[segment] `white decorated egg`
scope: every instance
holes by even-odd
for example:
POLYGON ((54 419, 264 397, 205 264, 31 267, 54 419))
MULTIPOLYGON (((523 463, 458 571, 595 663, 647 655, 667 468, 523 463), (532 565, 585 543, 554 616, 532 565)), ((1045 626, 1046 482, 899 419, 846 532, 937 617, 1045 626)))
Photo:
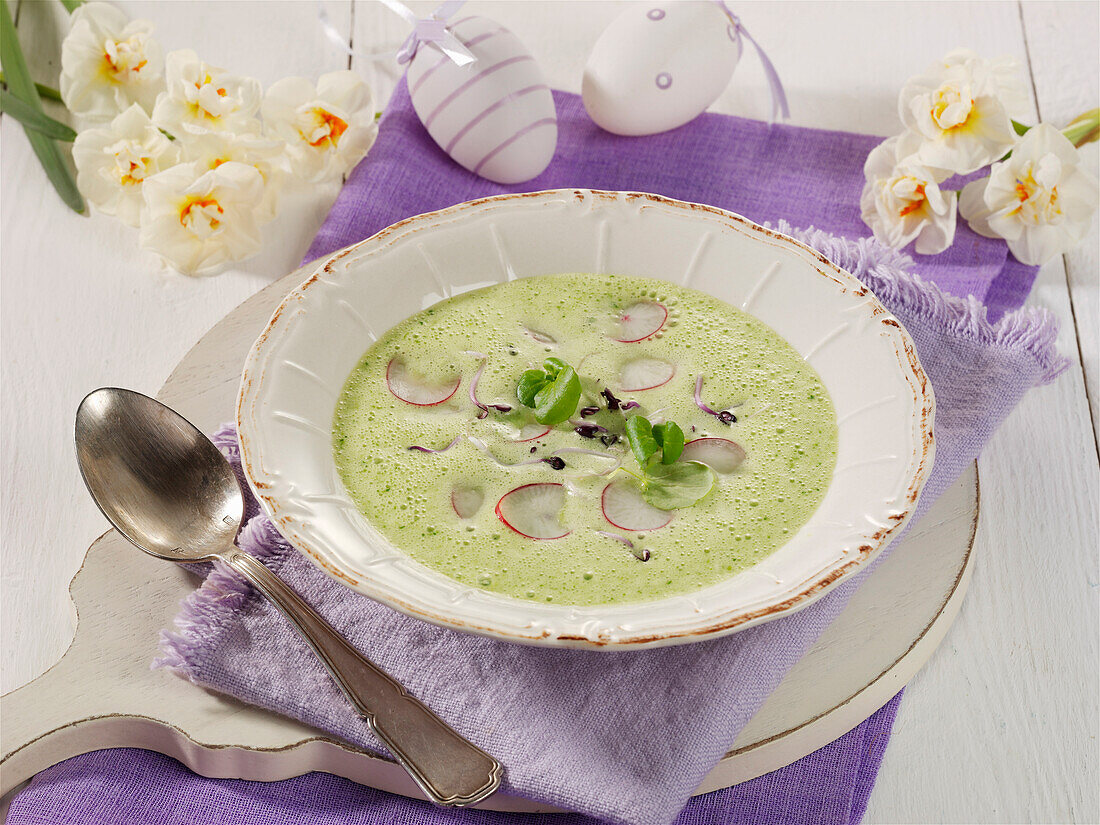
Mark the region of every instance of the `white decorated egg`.
POLYGON ((477 59, 460 67, 432 43, 422 43, 410 64, 406 78, 413 108, 435 142, 461 166, 491 181, 508 184, 529 180, 542 172, 552 159, 557 143, 557 118, 552 94, 537 63, 514 33, 488 18, 473 15, 447 27, 477 59))
POLYGON ((722 6, 712 0, 650 0, 631 4, 600 36, 587 61, 582 84, 582 100, 589 115, 601 128, 619 135, 642 135, 658 133, 681 126, 705 111, 727 87, 741 54, 741 38, 722 6))

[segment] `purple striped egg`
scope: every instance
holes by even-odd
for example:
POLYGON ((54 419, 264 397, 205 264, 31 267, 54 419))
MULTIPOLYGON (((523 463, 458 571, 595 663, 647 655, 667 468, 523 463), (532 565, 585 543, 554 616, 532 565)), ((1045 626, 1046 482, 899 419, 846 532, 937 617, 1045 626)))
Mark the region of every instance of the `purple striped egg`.
POLYGON ((421 44, 408 69, 407 80, 412 105, 431 137, 449 156, 466 169, 495 182, 507 184, 523 182, 541 174, 553 157, 557 139, 557 118, 552 95, 539 66, 523 44, 511 31, 487 17, 471 16, 458 20, 448 28, 477 57, 476 61, 460 68, 433 44, 421 44))

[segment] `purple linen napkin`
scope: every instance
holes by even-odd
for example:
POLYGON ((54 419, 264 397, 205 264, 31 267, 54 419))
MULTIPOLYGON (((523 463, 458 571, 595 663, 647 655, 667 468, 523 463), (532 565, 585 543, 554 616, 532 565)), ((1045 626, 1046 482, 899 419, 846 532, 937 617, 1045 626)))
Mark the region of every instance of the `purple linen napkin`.
MULTIPOLYGON (((283 540, 266 517, 257 516, 243 528, 239 545, 264 559, 353 642, 459 730, 502 760, 507 770, 505 788, 511 792, 613 822, 662 825, 673 821, 698 783, 723 754, 778 681, 840 611, 862 579, 856 578, 796 615, 714 641, 652 651, 617 653, 537 649, 455 632, 407 617, 355 594, 321 573, 283 540)), ((795 232, 865 282, 909 329, 937 395, 937 458, 917 516, 953 481, 1028 387, 1053 377, 1062 363, 1053 350, 1054 324, 1042 310, 1016 310, 994 327, 983 320, 980 304, 954 299, 903 271, 904 258, 872 241, 848 242, 816 231, 795 232)), ((195 681, 298 719, 361 746, 381 751, 307 648, 266 600, 254 598, 244 583, 228 570, 218 570, 187 601, 176 632, 166 635, 164 663, 195 681)), ((214 438, 234 462, 239 461, 233 431, 226 427, 214 438)))
MULTIPOLYGON (((446 809, 369 788, 329 774, 315 773, 274 783, 211 779, 195 775, 174 759, 149 751, 119 749, 98 751, 76 757, 40 773, 12 803, 7 825, 119 825, 123 823, 155 823, 159 825, 390 825, 595 825, 591 818, 578 814, 522 814, 446 809)), ((677 818, 675 825, 825 825, 860 821, 889 735, 897 703, 893 700, 862 724, 826 747, 780 771, 693 799, 677 818), (823 774, 819 765, 824 759, 833 769, 823 774), (849 793, 837 793, 837 787, 848 787, 849 793)))

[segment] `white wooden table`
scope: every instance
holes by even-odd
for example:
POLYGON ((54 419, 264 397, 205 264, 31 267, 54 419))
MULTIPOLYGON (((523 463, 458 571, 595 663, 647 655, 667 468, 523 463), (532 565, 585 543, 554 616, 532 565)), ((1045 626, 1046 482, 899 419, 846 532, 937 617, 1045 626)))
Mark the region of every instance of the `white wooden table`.
MULTIPOLYGON (((1030 300, 1061 318, 1060 347, 1074 365, 1051 386, 1032 392, 994 438, 980 462, 983 499, 977 565, 964 608, 943 646, 908 688, 868 811, 866 822, 1099 822, 1100 651, 1098 543, 1098 331, 1098 236, 1095 227, 1085 245, 1043 267, 1030 300)), ((2 267, 0 403, 3 418, 0 691, 12 690, 45 670, 66 648, 74 625, 65 589, 88 545, 106 526, 81 485, 70 444, 75 407, 87 390, 109 383, 154 394, 189 347, 232 307, 297 264, 336 193, 335 187, 298 197, 266 231, 263 254, 213 279, 192 280, 160 270, 153 257, 137 248, 136 232, 107 217, 72 215, 50 189, 17 123, 0 118, 2 267)), ((966 45, 987 56, 1011 53, 1022 62, 1037 116, 1060 125, 1098 102, 1098 5, 1094 3, 762 3, 732 4, 774 60, 786 84, 795 124, 881 134, 899 131, 894 98, 903 81, 952 48, 966 45)), ((194 48, 208 61, 269 84, 290 73, 311 76, 349 66, 361 71, 384 102, 399 75, 394 65, 348 56, 322 32, 316 2, 222 2, 216 3, 122 2, 129 15, 153 20, 165 49, 194 48)), ((613 2, 475 2, 466 8, 493 17, 516 31, 540 61, 553 86, 577 92, 587 51, 621 5, 613 2)), ((56 86, 65 14, 54 0, 10 0, 35 79, 56 86)), ((401 20, 370 0, 323 0, 333 26, 364 53, 396 47, 406 34, 401 20)), ((747 52, 730 87, 713 110, 764 118, 768 107, 762 71, 747 52)), ((435 3, 412 2, 413 9, 425 15, 435 3)), ((1086 154, 1096 169, 1096 144, 1086 154)))

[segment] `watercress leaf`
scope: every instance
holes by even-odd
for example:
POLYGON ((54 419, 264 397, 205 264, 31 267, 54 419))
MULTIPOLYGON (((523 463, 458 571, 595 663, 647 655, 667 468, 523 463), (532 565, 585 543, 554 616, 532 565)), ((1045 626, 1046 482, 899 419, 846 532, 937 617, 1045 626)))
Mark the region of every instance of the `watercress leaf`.
POLYGON ((572 367, 566 365, 552 382, 542 389, 536 397, 535 414, 536 421, 545 425, 554 426, 567 420, 576 412, 581 396, 581 387, 579 379, 572 367))
MULTIPOLYGON (((681 428, 673 421, 669 421, 661 425, 662 464, 669 465, 678 459, 684 448, 684 434, 681 428)), ((655 435, 658 428, 654 427, 655 435)))
POLYGON ((698 462, 679 462, 671 464, 655 464, 647 468, 642 494, 646 501, 658 509, 669 510, 691 506, 707 495, 713 486, 716 474, 708 467, 698 462))
POLYGON ((640 466, 645 469, 648 459, 658 451, 658 445, 653 436, 650 422, 643 416, 638 415, 627 419, 625 426, 626 437, 632 451, 640 466))
POLYGON ((525 371, 522 375, 517 388, 517 396, 519 400, 524 406, 531 407, 536 407, 535 399, 538 393, 547 383, 546 375, 540 370, 532 370, 525 371))
POLYGON ((664 444, 664 438, 665 424, 663 423, 652 426, 652 435, 658 446, 663 448, 664 444))
POLYGON ((556 378, 559 373, 568 366, 562 359, 552 356, 546 358, 542 364, 547 374, 551 379, 556 378))

